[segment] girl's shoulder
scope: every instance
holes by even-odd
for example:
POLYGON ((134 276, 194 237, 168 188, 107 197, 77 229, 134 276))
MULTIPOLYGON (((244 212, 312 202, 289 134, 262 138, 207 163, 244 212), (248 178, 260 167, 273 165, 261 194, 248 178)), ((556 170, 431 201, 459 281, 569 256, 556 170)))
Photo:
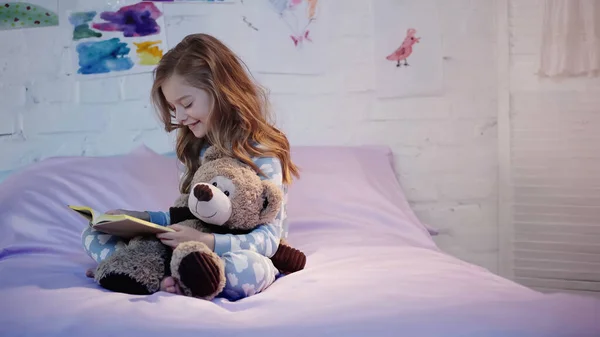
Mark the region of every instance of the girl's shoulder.
MULTIPOLYGON (((272 174, 281 174, 282 169, 280 159, 274 156, 253 156, 251 158, 254 164, 258 166, 260 170, 266 173, 269 172, 272 174)), ((257 147, 264 147, 260 144, 257 144, 257 147)))
POLYGON ((202 160, 204 159, 204 155, 206 151, 210 146, 208 143, 209 142, 205 142, 203 146, 200 150, 200 159, 202 160))

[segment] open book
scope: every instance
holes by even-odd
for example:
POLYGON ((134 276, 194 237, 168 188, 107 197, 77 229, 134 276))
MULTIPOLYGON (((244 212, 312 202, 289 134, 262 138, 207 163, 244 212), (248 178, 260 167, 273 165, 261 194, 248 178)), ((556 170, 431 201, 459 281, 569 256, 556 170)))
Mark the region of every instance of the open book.
POLYGON ((107 214, 96 211, 89 207, 83 206, 77 206, 69 205, 68 207, 76 212, 89 221, 89 225, 93 228, 104 233, 114 235, 125 238, 131 238, 137 236, 148 235, 152 235, 163 232, 173 232, 174 230, 170 228, 162 226, 137 218, 122 214, 116 215, 107 214))

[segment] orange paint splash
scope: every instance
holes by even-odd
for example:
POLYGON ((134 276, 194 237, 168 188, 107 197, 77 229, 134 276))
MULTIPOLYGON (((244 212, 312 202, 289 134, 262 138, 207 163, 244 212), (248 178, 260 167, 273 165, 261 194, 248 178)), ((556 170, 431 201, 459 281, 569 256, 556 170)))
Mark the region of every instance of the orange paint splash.
POLYGON ((317 1, 319 0, 307 0, 309 4, 308 13, 308 17, 310 20, 314 19, 314 18, 316 14, 317 1))

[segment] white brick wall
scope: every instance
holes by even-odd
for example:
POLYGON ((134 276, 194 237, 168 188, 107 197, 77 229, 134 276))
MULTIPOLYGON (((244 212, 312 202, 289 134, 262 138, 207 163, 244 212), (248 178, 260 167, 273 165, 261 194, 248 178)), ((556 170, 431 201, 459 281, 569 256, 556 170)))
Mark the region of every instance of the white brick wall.
MULTIPOLYGON (((443 96, 379 100, 375 99, 370 50, 374 38, 368 28, 372 22, 371 1, 355 0, 325 0, 339 3, 331 22, 329 55, 345 55, 349 57, 332 57, 328 73, 322 76, 257 75, 260 81, 271 89, 278 122, 294 144, 353 144, 372 143, 389 145, 394 149, 400 181, 420 219, 443 232, 436 239, 442 248, 459 257, 497 271, 496 191, 497 187, 495 15, 493 1, 439 0, 443 36, 444 92, 443 96)), ((0 126, 0 133, 14 133, 0 138, 0 172, 18 168, 46 157, 60 155, 102 155, 123 153, 143 143, 158 151, 170 151, 173 139, 160 130, 148 101, 149 74, 96 81, 77 82, 65 74, 69 59, 64 27, 15 31, 0 31, 0 126), (129 130, 122 121, 133 121, 137 127, 129 130)), ((167 12, 170 43, 200 28, 218 34, 243 51, 248 43, 242 35, 237 41, 230 22, 241 21, 238 10, 227 11, 225 6, 213 6, 214 12, 200 20, 199 13, 178 7, 167 12)), ((89 0, 64 1, 72 6, 89 0)))

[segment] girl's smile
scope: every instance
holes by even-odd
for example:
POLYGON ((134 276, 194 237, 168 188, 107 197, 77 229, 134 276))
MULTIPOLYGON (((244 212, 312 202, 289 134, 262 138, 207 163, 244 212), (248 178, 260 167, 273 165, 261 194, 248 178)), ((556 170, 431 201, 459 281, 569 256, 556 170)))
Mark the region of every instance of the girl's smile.
POLYGON ((174 112, 178 124, 188 127, 197 138, 203 138, 206 134, 206 124, 210 111, 210 96, 206 91, 195 87, 188 84, 182 76, 175 73, 165 80, 161 87, 164 96, 168 104, 170 110, 174 112))

